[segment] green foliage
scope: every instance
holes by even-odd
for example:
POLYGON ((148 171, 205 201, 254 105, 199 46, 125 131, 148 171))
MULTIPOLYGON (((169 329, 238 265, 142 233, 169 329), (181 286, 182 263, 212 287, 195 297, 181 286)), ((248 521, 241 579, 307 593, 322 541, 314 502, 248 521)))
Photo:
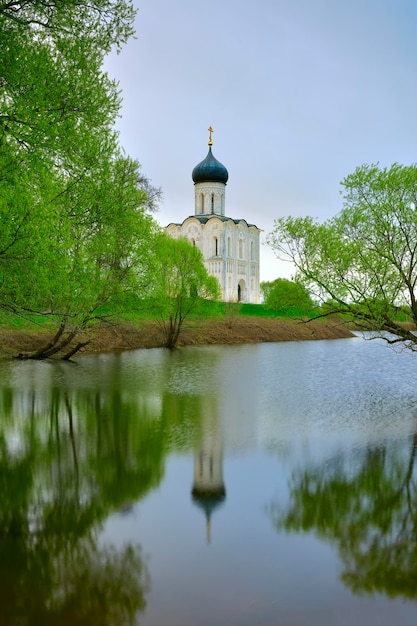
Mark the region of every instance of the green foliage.
POLYGON ((120 109, 120 96, 117 86, 102 69, 104 57, 114 46, 118 48, 133 34, 134 11, 130 0, 51 0, 26 0, 22 2, 5 2, 0 8, 0 39, 4 44, 0 61, 0 277, 0 308, 6 313, 37 320, 42 316, 54 321, 58 329, 52 342, 36 353, 24 356, 42 358, 58 354, 67 359, 71 354, 68 347, 74 338, 94 321, 106 305, 121 310, 129 290, 150 282, 146 251, 158 227, 146 212, 153 209, 159 193, 141 173, 138 163, 125 156, 119 146, 114 124, 120 109))
POLYGON ((375 165, 359 167, 342 182, 344 189, 344 208, 337 216, 321 224, 309 217, 303 218, 286 217, 276 220, 274 230, 268 237, 268 243, 280 258, 292 261, 297 271, 297 279, 303 283, 317 301, 326 302, 326 314, 335 313, 342 314, 361 328, 380 331, 388 341, 401 341, 411 348, 417 344, 417 337, 398 322, 410 312, 409 322, 417 323, 417 167, 394 164, 391 168, 381 169, 375 165))
POLYGON ((177 343, 181 329, 186 318, 192 313, 197 314, 205 309, 203 304, 205 300, 215 300, 219 294, 219 286, 217 280, 207 272, 201 252, 185 238, 175 239, 161 232, 154 240, 154 247, 148 250, 148 261, 152 268, 153 276, 148 303, 151 307, 151 313, 158 319, 164 334, 166 347, 173 348, 177 343))
POLYGON ((135 13, 129 0, 93 0, 89 2, 70 0, 26 0, 22 2, 4 2, 0 8, 0 39, 3 43, 0 64, 1 86, 0 93, 1 109, 0 124, 2 128, 0 152, 3 161, 2 178, 7 179, 16 169, 21 170, 26 166, 36 173, 41 164, 78 176, 93 163, 98 147, 108 150, 115 142, 116 136, 112 127, 120 106, 120 100, 116 84, 101 69, 104 58, 115 45, 118 49, 133 33, 133 21, 135 13))
POLYGON ((296 282, 281 278, 279 278, 271 282, 265 282, 261 283, 261 289, 263 293, 266 307, 279 312, 283 312, 291 314, 291 312, 296 310, 302 314, 307 314, 313 309, 313 302, 305 286, 301 282, 296 282))

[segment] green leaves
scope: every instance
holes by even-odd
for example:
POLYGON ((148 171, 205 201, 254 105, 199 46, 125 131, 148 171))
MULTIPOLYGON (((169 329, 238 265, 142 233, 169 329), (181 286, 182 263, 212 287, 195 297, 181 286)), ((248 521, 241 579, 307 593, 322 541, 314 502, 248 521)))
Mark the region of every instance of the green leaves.
POLYGON ((125 156, 119 146, 114 124, 120 108, 120 96, 117 86, 102 69, 103 58, 115 44, 118 48, 133 32, 134 11, 130 0, 27 0, 18 3, 11 0, 0 7, 0 39, 4 44, 0 66, 0 308, 28 317, 34 313, 49 316, 60 328, 53 349, 49 344, 35 355, 47 356, 64 348, 80 330, 84 330, 97 316, 101 306, 110 303, 117 308, 125 291, 140 277, 146 283, 146 249, 157 227, 147 212, 154 207, 159 194, 140 171, 139 164, 125 156))
POLYGON ((313 302, 307 290, 302 283, 279 278, 274 281, 267 283, 262 283, 261 286, 264 296, 264 302, 267 307, 277 311, 286 312, 290 314, 293 311, 301 315, 310 313, 313 307, 313 302))
POLYGON ((191 244, 185 237, 176 240, 161 232, 154 241, 151 263, 153 270, 153 277, 150 292, 150 300, 152 313, 158 320, 163 331, 166 347, 173 348, 177 343, 182 326, 185 320, 193 310, 195 311, 202 299, 214 299, 218 297, 219 291, 219 286, 215 277, 209 275, 203 261, 203 257, 199 249, 191 244))
POLYGON ((343 181, 344 191, 344 208, 337 216, 321 224, 311 218, 281 218, 276 220, 274 229, 268 238, 268 243, 276 252, 279 257, 292 261, 297 271, 298 279, 304 282, 315 298, 325 301, 330 298, 334 305, 328 312, 343 312, 363 327, 389 332, 406 341, 410 347, 416 343, 415 336, 397 322, 396 312, 399 307, 408 307, 410 321, 417 323, 416 289, 417 272, 417 167, 394 164, 391 168, 381 169, 376 165, 359 167, 343 181))

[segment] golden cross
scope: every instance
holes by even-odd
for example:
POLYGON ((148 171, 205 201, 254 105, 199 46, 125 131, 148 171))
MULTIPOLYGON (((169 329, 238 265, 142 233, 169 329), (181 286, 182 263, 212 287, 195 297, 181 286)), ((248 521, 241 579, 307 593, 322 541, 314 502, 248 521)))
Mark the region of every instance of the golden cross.
POLYGON ((208 128, 209 134, 209 140, 208 144, 210 147, 213 143, 212 138, 212 133, 214 132, 212 127, 211 126, 208 128))

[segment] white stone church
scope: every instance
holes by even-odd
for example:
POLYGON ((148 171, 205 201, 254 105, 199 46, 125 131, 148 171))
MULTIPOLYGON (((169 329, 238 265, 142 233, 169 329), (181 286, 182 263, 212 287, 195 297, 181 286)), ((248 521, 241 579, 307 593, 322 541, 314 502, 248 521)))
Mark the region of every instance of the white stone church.
POLYGON ((209 273, 217 278, 221 291, 221 301, 232 302, 260 303, 260 229, 244 219, 227 218, 225 208, 225 191, 228 178, 228 170, 212 155, 212 128, 209 127, 209 150, 206 158, 193 169, 192 175, 195 191, 195 212, 181 223, 170 223, 164 230, 174 238, 186 237, 201 250, 209 273))

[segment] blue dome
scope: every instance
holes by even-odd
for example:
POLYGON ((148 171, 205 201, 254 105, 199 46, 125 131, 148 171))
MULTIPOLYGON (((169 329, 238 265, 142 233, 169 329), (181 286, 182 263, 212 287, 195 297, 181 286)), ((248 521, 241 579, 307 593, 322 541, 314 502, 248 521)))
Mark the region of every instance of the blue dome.
POLYGON ((206 158, 197 165, 195 167, 192 172, 192 178, 194 183, 211 182, 220 182, 226 184, 228 180, 228 172, 224 165, 219 162, 213 155, 210 147, 206 158))

